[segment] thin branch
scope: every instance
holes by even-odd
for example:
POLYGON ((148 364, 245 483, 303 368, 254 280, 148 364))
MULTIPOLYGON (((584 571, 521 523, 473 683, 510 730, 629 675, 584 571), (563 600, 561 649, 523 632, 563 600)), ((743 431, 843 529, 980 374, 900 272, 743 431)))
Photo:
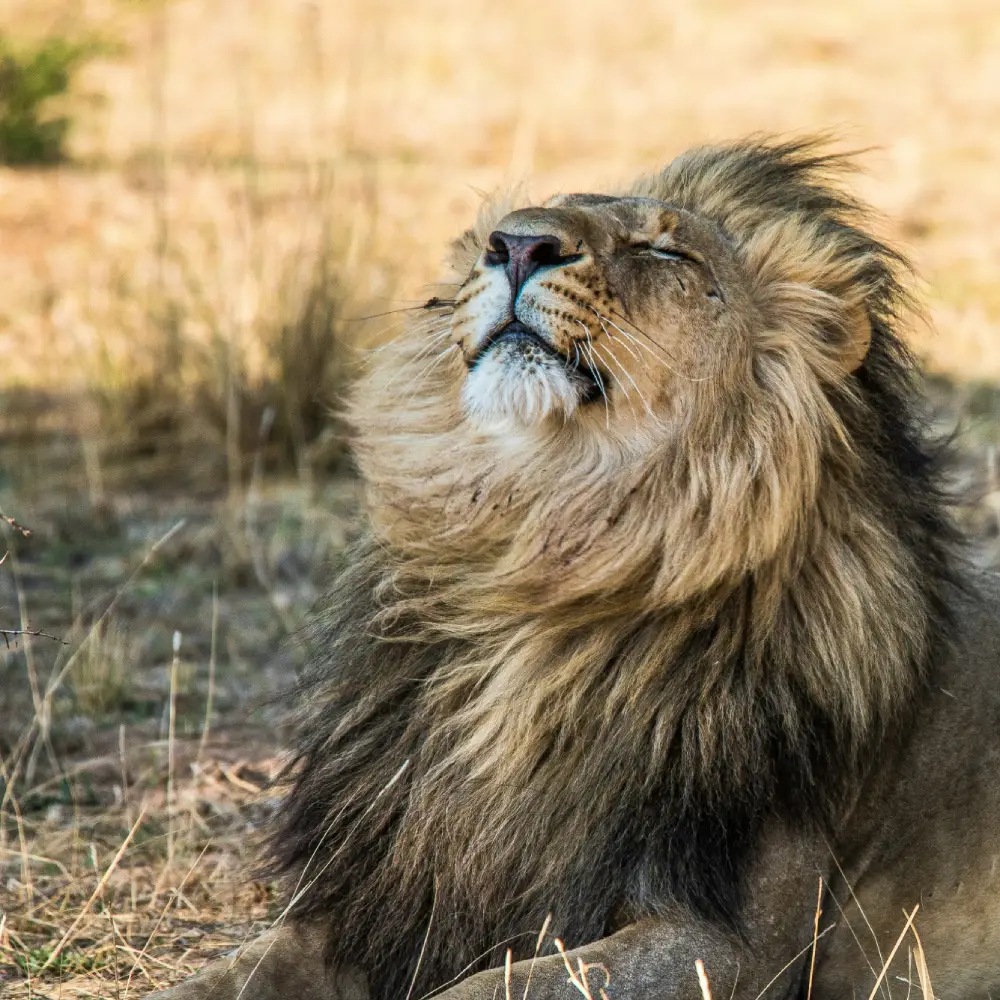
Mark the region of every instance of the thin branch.
POLYGON ((0 512, 0 520, 4 521, 12 528, 23 536, 28 538, 31 534, 31 530, 18 523, 14 518, 8 516, 2 512, 0 512))
POLYGON ((24 629, 0 629, 0 636, 2 636, 7 648, 11 648, 11 639, 15 640, 19 637, 27 636, 32 637, 41 637, 53 640, 63 645, 69 645, 68 641, 40 630, 26 628, 24 629))

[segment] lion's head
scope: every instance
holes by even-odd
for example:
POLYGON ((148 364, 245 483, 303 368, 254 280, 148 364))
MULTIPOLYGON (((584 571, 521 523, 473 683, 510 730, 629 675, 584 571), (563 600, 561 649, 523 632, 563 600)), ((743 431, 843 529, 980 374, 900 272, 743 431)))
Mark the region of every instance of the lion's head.
POLYGON ((872 277, 852 247, 830 248, 808 216, 740 218, 733 235, 704 207, 684 208, 664 175, 649 194, 559 196, 542 207, 517 210, 502 217, 483 245, 475 234, 460 245, 457 256, 473 259, 456 298, 450 328, 467 367, 461 401, 477 426, 501 434, 552 421, 602 424, 655 441, 658 423, 683 419, 683 409, 705 404, 685 383, 715 382, 699 395, 722 397, 728 387, 752 394, 772 352, 797 353, 814 378, 829 382, 850 374, 863 361, 871 336, 865 302, 872 277))
POLYGON ((643 433, 637 423, 654 424, 667 415, 673 381, 705 381, 721 373, 723 363, 746 364, 752 300, 725 235, 706 218, 650 198, 568 196, 555 199, 545 207, 524 209, 504 215, 473 263, 456 299, 451 329, 467 367, 461 399, 471 419, 486 430, 501 434, 554 420, 604 423, 628 421, 632 433, 643 433))
POLYGON ((864 209, 829 183, 845 162, 806 143, 753 143, 688 153, 619 196, 563 195, 539 207, 485 210, 477 226, 454 245, 452 259, 459 283, 451 301, 433 300, 427 316, 404 340, 392 364, 380 366, 358 394, 359 454, 377 526, 401 557, 401 574, 433 572, 439 584, 455 579, 468 602, 481 584, 492 607, 561 605, 600 595, 605 609, 654 610, 738 585, 749 572, 786 579, 814 543, 818 524, 835 525, 861 548, 851 559, 877 562, 905 590, 909 558, 888 537, 871 478, 887 436, 896 437, 908 414, 886 412, 910 368, 891 328, 905 297, 898 279, 902 259, 863 228, 864 209))

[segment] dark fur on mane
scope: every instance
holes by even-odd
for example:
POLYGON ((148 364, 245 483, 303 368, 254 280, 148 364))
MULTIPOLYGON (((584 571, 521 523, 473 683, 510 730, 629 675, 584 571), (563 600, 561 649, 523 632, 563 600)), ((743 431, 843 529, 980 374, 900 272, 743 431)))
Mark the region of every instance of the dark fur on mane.
MULTIPOLYGON (((622 924, 679 903, 738 932, 742 882, 763 822, 776 817, 796 826, 819 826, 834 844, 839 822, 884 747, 904 728, 954 629, 949 609, 960 577, 956 538, 941 485, 941 452, 928 442, 912 360, 892 329, 904 295, 896 276, 902 260, 857 225, 859 207, 827 184, 824 176, 837 162, 806 143, 697 150, 639 189, 711 216, 734 240, 747 206, 808 217, 846 254, 865 258, 872 343, 862 366, 843 386, 825 389, 857 457, 858 481, 845 486, 906 556, 917 595, 907 613, 919 631, 893 697, 871 705, 863 723, 818 701, 804 680, 819 657, 807 607, 795 603, 799 577, 785 580, 780 615, 768 631, 757 626, 763 578, 753 573, 721 592, 629 620, 625 614, 605 625, 609 643, 580 676, 576 710, 549 726, 522 784, 471 797, 452 757, 456 732, 445 724, 474 690, 454 686, 446 698, 435 693, 439 680, 475 658, 481 636, 427 632, 415 584, 399 575, 400 555, 370 537, 354 547, 309 637, 317 656, 297 695, 304 708, 289 776, 291 785, 271 841, 272 864, 296 897, 292 916, 330 924, 330 958, 362 967, 378 1000, 417 999, 464 974, 501 963, 508 946, 516 959, 530 957, 546 914, 552 913, 552 931, 571 947, 598 939, 622 924), (497 812, 469 816, 469 801, 501 803, 497 812), (674 635, 669 660, 657 661, 664 634, 674 635), (717 204, 704 197, 710 182, 727 193, 717 204)), ((576 629, 550 648, 553 661, 574 657, 585 630, 576 629)), ((816 523, 811 528, 816 546, 839 525, 816 523)), ((842 473, 831 458, 830 482, 842 473)), ((820 597, 824 581, 810 580, 820 597)))

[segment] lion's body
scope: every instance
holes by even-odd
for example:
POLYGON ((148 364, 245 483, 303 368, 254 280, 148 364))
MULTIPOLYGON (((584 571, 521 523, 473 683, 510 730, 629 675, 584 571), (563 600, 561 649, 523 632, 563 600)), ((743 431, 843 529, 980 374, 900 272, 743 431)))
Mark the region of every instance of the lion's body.
MULTIPOLYGON (((959 647, 936 670, 907 738, 880 759, 863 801, 841 830, 836 856, 857 896, 854 900, 835 864, 830 875, 846 915, 827 905, 829 922, 839 921, 816 971, 827 997, 845 997, 864 974, 859 946, 845 927, 849 921, 876 971, 882 968, 871 927, 875 928, 882 957, 887 957, 903 927, 903 913, 920 906, 915 923, 926 952, 935 995, 942 997, 985 997, 996 995, 1000 974, 1000 685, 996 682, 1000 664, 1000 577, 989 573, 976 580, 978 597, 962 603, 958 621, 959 647)), ((908 959, 915 940, 908 934, 892 968, 892 975, 916 977, 908 959)))
MULTIPOLYGON (((1000 987, 1000 889, 991 881, 1000 840, 1000 699, 993 620, 998 588, 964 569, 939 483, 939 459, 924 439, 910 362, 893 330, 904 303, 897 255, 862 230, 860 208, 824 181, 834 162, 803 145, 748 145, 690 153, 622 198, 569 197, 498 219, 499 230, 470 233, 455 248, 464 279, 452 304, 434 315, 355 391, 356 457, 368 490, 369 535, 354 551, 311 635, 318 656, 299 693, 304 707, 291 786, 271 843, 272 868, 288 881, 291 929, 267 954, 272 965, 302 927, 326 941, 315 972, 332 996, 345 969, 363 978, 374 1000, 416 999, 447 985, 465 997, 491 997, 509 948, 512 979, 546 997, 566 992, 562 958, 551 954, 556 936, 608 971, 610 997, 696 996, 695 958, 705 960, 719 995, 799 990, 810 950, 817 878, 824 880, 826 926, 816 948, 815 998, 870 990, 912 906, 945 997, 1000 987)), ((902 948, 888 981, 908 972, 902 948)))

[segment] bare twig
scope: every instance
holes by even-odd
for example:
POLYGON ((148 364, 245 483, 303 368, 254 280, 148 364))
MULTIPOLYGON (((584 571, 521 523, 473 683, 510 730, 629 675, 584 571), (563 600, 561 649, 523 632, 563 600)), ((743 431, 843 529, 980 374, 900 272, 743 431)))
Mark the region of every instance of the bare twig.
MULTIPOLYGON (((173 899, 172 896, 164 905, 150 931, 142 948, 134 959, 133 964, 126 981, 124 993, 128 995, 133 976, 137 968, 149 977, 141 963, 146 954, 147 950, 153 943, 157 932, 173 899)), ((211 839, 205 845, 176 888, 175 893, 180 893, 212 844, 211 839)), ((155 905, 155 894, 154 899, 150 905, 155 905)))
POLYGON ((15 519, 6 515, 2 512, 0 512, 0 519, 24 537, 28 537, 32 534, 31 529, 27 528, 15 521, 15 519))
POLYGON ((214 691, 217 654, 217 639, 219 615, 218 581, 213 584, 210 649, 207 693, 203 725, 196 758, 196 765, 199 765, 209 737, 214 691))
POLYGON ((20 629, 0 629, 0 636, 2 636, 8 649, 11 647, 11 640, 26 636, 33 637, 40 637, 50 639, 64 645, 69 645, 68 641, 56 636, 43 631, 27 628, 20 629))
MULTIPOLYGON (((790 959, 772 978, 756 996, 754 1000, 760 1000, 781 976, 793 965, 813 947, 813 941, 809 941, 811 942, 803 948, 790 959)), ((830 924, 815 937, 816 942, 837 926, 836 924, 830 924)))
POLYGON ((697 959, 695 964, 703 1000, 713 1000, 711 989, 704 964, 701 959, 697 959))
POLYGON ((935 1000, 925 953, 915 925, 911 925, 911 930, 916 941, 916 946, 913 950, 918 978, 924 1000, 935 1000))
POLYGON ((530 985, 536 961, 545 937, 549 929, 552 918, 551 913, 547 914, 537 938, 535 947, 529 967, 524 990, 521 1000, 527 1000, 530 985))
POLYGON ((577 966, 575 970, 560 938, 554 938, 554 944, 563 961, 568 974, 568 982, 587 1000, 595 1000, 589 980, 589 972, 593 969, 598 969, 604 977, 604 984, 597 989, 600 1000, 608 1000, 607 989, 610 985, 610 974, 606 966, 602 963, 587 963, 581 957, 577 957, 577 966))
POLYGON ((172 642, 173 655, 171 660, 169 688, 167 805, 168 833, 167 840, 167 869, 173 868, 175 845, 176 791, 175 776, 176 695, 177 691, 179 659, 182 637, 180 632, 174 630, 172 642))
POLYGON ((906 923, 897 940, 886 959, 869 996, 869 1000, 873 1000, 877 994, 880 986, 888 971, 891 963, 896 953, 902 942, 911 928, 914 919, 921 905, 916 904, 911 912, 907 916, 906 923))

